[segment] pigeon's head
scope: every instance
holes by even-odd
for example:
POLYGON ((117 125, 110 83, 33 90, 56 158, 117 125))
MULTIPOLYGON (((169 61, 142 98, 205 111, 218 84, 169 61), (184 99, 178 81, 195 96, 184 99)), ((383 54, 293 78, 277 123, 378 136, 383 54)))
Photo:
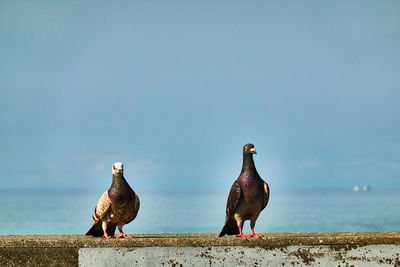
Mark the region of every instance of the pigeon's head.
POLYGON ((256 151, 256 150, 253 144, 249 143, 250 144, 246 144, 243 148, 243 153, 246 154, 257 154, 256 151))
POLYGON ((123 164, 121 162, 117 162, 115 163, 114 163, 112 167, 112 171, 113 175, 119 174, 123 174, 123 164))

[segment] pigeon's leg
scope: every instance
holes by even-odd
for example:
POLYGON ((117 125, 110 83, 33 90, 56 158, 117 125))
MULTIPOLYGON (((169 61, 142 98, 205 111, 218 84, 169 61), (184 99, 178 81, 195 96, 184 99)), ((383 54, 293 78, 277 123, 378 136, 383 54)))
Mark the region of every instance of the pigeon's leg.
POLYGON ((240 217, 239 219, 238 217, 237 224, 239 231, 239 235, 236 236, 238 237, 242 237, 243 239, 247 239, 247 237, 250 237, 245 235, 244 235, 242 231, 243 227, 243 221, 240 217))
POLYGON ((122 230, 123 225, 118 225, 118 229, 120 232, 120 234, 115 237, 117 238, 132 238, 131 236, 127 236, 122 230))
POLYGON ((107 227, 107 223, 103 221, 102 223, 102 227, 104 234, 102 237, 103 238, 109 239, 110 238, 107 233, 106 231, 107 227))
POLYGON ((260 235, 255 234, 255 233, 254 229, 256 220, 251 219, 253 220, 250 221, 251 231, 251 235, 249 236, 259 238, 263 237, 264 236, 260 235))
POLYGON ((235 236, 237 237, 241 237, 246 240, 248 239, 246 238, 250 237, 248 235, 244 235, 242 231, 242 228, 239 227, 239 235, 235 236))

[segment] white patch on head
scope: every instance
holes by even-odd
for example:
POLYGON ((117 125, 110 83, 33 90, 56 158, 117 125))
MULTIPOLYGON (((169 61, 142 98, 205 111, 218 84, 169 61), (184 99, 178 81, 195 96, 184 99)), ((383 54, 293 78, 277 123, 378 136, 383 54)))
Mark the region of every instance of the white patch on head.
POLYGON ((113 174, 121 173, 122 175, 123 171, 123 164, 121 162, 117 162, 113 164, 112 171, 113 174))

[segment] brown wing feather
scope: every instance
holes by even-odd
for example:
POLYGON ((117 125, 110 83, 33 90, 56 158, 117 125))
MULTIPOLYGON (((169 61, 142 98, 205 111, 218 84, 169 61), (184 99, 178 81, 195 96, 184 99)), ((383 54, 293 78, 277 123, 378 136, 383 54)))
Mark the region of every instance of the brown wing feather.
MULTIPOLYGON (((102 225, 102 221, 111 211, 111 203, 106 190, 106 192, 103 193, 98 202, 93 213, 93 224, 92 226, 86 234, 87 235, 96 236, 94 237, 99 237, 103 235, 102 225)), ((113 236, 115 232, 115 229, 117 225, 114 223, 109 223, 108 222, 106 231, 108 235, 113 236)))
POLYGON ((226 209, 226 214, 225 223, 221 232, 219 235, 220 237, 226 234, 230 235, 234 234, 238 234, 239 232, 235 219, 233 217, 235 213, 237 206, 237 205, 242 194, 242 191, 240 185, 235 180, 235 182, 232 186, 229 194, 228 197, 226 209))
POLYGON ((135 199, 134 210, 132 219, 125 223, 127 224, 134 220, 136 217, 138 213, 140 206, 140 202, 139 198, 137 194, 135 194, 135 199))
POLYGON ((269 200, 270 192, 268 184, 264 181, 263 180, 264 184, 264 189, 265 193, 264 196, 264 200, 263 205, 261 210, 263 210, 267 205, 269 200))
POLYGON ((93 223, 95 223, 101 221, 102 221, 103 218, 106 217, 111 210, 111 202, 109 197, 107 191, 103 193, 99 200, 93 213, 93 223))
POLYGON ((240 187, 239 183, 235 182, 232 186, 229 194, 228 197, 226 209, 226 216, 232 217, 234 214, 241 195, 242 193, 241 187, 240 187))

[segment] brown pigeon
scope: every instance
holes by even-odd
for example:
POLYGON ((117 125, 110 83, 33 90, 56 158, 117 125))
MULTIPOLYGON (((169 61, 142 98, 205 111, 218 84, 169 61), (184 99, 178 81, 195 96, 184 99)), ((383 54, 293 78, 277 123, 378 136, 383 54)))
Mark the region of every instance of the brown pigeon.
POLYGON ((232 186, 227 200, 225 224, 219 236, 230 235, 236 235, 245 239, 249 236, 244 235, 242 231, 244 221, 249 220, 252 232, 250 236, 252 237, 263 237, 260 235, 256 235, 254 229, 256 221, 260 213, 267 205, 270 193, 268 184, 260 177, 255 167, 253 159, 253 154, 257 154, 253 144, 246 144, 243 148, 243 164, 241 172, 239 176, 232 186))
POLYGON ((118 227, 120 234, 116 237, 131 238, 122 231, 122 227, 136 218, 140 205, 139 197, 128 184, 123 175, 123 164, 119 162, 113 164, 112 168, 113 178, 112 183, 109 189, 103 193, 99 200, 93 213, 93 227, 85 234, 97 237, 109 238, 114 235, 116 226, 118 227))

